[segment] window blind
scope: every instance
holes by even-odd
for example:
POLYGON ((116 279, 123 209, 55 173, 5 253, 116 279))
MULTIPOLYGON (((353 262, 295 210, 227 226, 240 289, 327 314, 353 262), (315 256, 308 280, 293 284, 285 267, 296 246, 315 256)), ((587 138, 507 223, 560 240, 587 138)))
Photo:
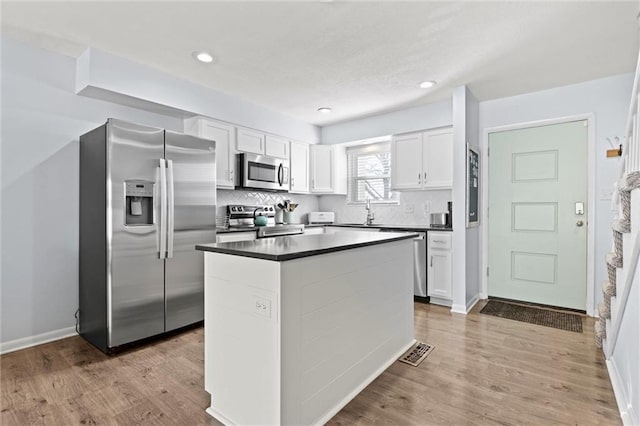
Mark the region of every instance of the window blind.
POLYGON ((373 201, 394 201, 391 189, 391 167, 390 142, 383 142, 369 145, 353 147, 348 148, 347 152, 348 164, 348 201, 352 203, 362 203, 369 199, 373 201))

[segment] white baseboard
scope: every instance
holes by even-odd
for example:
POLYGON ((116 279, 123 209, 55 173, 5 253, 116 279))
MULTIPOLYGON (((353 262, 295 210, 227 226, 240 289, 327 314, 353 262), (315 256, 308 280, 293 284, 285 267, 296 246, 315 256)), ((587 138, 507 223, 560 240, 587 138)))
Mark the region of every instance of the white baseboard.
POLYGON ((4 354, 27 348, 34 346, 77 335, 75 327, 69 327, 51 331, 45 333, 0 343, 0 354, 4 354))
POLYGON ((624 391, 624 383, 621 378, 612 357, 606 361, 607 368, 617 404, 619 409, 623 424, 626 426, 636 425, 640 425, 640 419, 634 409, 632 401, 628 401, 624 391))
POLYGON ((443 306, 450 307, 452 306, 452 302, 450 299, 446 299, 432 296, 430 296, 430 302, 428 303, 443 306))
POLYGON ((453 304, 451 307, 451 312, 456 313, 463 314, 465 315, 469 313, 473 307, 477 304, 480 299, 480 295, 477 295, 465 305, 453 304))

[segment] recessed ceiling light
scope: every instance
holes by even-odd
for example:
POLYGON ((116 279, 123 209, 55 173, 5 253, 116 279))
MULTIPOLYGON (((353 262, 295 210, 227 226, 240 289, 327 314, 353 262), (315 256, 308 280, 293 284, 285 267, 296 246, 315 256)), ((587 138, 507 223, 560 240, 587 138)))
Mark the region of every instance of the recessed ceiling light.
POLYGON ((317 111, 321 113, 327 114, 332 112, 332 109, 328 107, 321 107, 320 109, 319 107, 317 111))
POLYGON ((192 56, 197 60, 204 63, 212 63, 214 60, 214 56, 209 53, 202 51, 195 51, 197 52, 193 52, 192 56))
POLYGON ((433 87, 437 84, 436 83, 435 81, 424 81, 419 84, 419 87, 425 89, 433 87))

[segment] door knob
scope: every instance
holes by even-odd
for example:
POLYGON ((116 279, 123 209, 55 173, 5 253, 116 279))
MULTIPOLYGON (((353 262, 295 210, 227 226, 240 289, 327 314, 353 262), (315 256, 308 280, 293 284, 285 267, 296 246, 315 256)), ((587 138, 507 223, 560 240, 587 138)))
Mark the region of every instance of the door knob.
POLYGON ((582 220, 578 220, 576 223, 576 226, 581 227, 585 224, 584 223, 582 220))

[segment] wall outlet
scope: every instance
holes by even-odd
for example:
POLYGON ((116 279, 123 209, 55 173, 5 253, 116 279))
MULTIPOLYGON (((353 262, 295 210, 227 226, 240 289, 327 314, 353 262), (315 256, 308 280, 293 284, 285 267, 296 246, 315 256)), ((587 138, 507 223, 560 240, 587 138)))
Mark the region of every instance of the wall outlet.
POLYGON ((423 206, 424 210, 424 213, 430 213, 431 211, 431 201, 426 201, 423 206))
POLYGON ((271 316, 271 301, 254 295, 254 312, 265 317, 270 318, 271 316))
POLYGON ((414 204, 406 204, 404 207, 404 213, 409 214, 415 213, 414 212, 414 204))

